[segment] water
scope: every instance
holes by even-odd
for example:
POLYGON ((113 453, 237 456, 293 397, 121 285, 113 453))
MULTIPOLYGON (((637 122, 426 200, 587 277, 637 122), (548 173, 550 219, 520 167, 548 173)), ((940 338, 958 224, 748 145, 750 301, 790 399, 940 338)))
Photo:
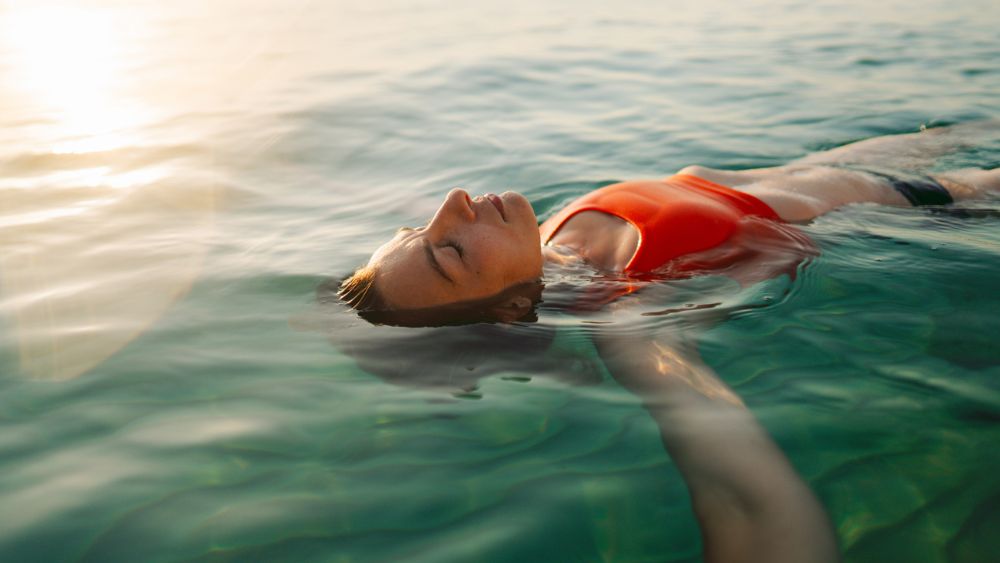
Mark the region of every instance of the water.
MULTIPOLYGON (((730 168, 773 165, 855 139, 1000 115, 1000 7, 988 1, 753 3, 600 3, 294 2, 7 2, 0 5, 0 453, 0 549, 5 561, 249 560, 356 561, 698 561, 702 548, 683 483, 644 410, 603 371, 588 335, 613 328, 545 309, 523 339, 553 346, 520 358, 418 354, 420 333, 372 329, 342 315, 317 319, 312 290, 327 277, 345 275, 400 225, 422 223, 454 184, 476 191, 521 190, 543 217, 563 202, 609 180, 663 175, 691 163, 730 168), (362 343, 397 339, 399 353, 381 359, 413 378, 388 383, 360 368, 344 343, 360 334, 362 343)), ((744 290, 718 277, 676 284, 658 309, 718 303, 729 317, 700 337, 702 356, 745 400, 828 507, 847 561, 988 561, 1000 554, 998 461, 1000 233, 994 198, 969 205, 988 212, 971 218, 865 205, 834 212, 805 228, 823 251, 793 282, 782 278, 744 290)), ((1000 166, 998 137, 945 158, 937 167, 1000 166)), ((684 327, 691 311, 643 318, 639 310, 614 321, 623 330, 684 327)))

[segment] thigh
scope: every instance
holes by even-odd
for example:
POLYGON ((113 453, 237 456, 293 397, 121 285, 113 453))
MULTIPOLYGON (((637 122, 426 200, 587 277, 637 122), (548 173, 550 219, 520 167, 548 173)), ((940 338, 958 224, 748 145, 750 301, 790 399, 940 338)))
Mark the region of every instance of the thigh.
POLYGON ((791 165, 772 169, 771 173, 754 178, 747 183, 730 187, 755 196, 770 206, 786 221, 807 221, 843 205, 866 202, 899 206, 909 206, 908 201, 885 181, 877 177, 863 172, 826 166, 791 165))
POLYGON ((1000 193, 1000 168, 989 170, 974 168, 967 168, 940 173, 936 173, 932 176, 947 189, 955 200, 967 199, 984 196, 989 193, 1000 193))

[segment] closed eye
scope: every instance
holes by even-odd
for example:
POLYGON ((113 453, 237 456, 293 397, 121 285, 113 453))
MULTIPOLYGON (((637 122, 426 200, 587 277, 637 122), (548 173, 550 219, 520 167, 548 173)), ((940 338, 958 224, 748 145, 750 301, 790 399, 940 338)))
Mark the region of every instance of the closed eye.
POLYGON ((449 242, 444 246, 450 247, 455 249, 458 254, 459 258, 464 258, 464 252, 461 246, 457 243, 453 242, 449 242))

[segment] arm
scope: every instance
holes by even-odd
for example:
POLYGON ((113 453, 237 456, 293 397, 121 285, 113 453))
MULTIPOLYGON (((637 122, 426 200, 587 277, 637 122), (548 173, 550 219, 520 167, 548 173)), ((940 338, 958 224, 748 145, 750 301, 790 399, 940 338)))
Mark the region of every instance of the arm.
POLYGON ((645 407, 658 425, 665 446, 689 486, 693 508, 701 526, 706 562, 761 561, 799 563, 838 560, 837 546, 831 525, 821 505, 781 452, 736 395, 700 360, 693 346, 680 342, 669 345, 636 338, 610 337, 598 341, 598 349, 616 379, 643 400, 645 407))
POLYGON ((915 133, 882 136, 861 140, 828 150, 810 154, 794 162, 800 164, 863 164, 883 166, 905 170, 918 170, 933 166, 941 156, 971 147, 994 138, 1000 124, 1000 120, 981 120, 943 127, 924 129, 915 133))

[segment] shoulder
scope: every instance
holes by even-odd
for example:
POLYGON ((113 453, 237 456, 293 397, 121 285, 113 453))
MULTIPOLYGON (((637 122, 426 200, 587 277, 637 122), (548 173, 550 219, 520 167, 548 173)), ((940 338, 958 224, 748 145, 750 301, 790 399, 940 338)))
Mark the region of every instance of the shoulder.
POLYGON ((778 173, 784 173, 788 167, 777 167, 750 169, 737 171, 717 169, 699 165, 690 165, 679 170, 676 174, 694 176, 718 184, 735 189, 748 184, 754 183, 778 173))
POLYGON ((720 171, 699 165, 689 165, 677 171, 677 174, 682 175, 690 175, 702 178, 709 179, 708 176, 720 171))

